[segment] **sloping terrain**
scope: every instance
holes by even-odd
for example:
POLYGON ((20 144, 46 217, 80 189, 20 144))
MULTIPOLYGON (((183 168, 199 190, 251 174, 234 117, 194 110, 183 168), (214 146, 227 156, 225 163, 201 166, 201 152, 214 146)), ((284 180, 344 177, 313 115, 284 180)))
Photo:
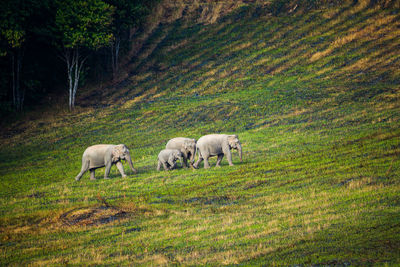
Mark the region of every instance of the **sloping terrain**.
MULTIPOLYGON (((400 52, 400 15, 398 10, 371 5, 366 0, 356 4, 330 5, 317 9, 272 15, 267 6, 246 3, 212 23, 191 22, 182 17, 155 26, 147 35, 132 61, 126 63, 126 78, 116 85, 98 90, 94 88, 82 93, 77 101, 82 107, 72 114, 46 113, 39 119, 14 124, 2 137, 0 148, 0 265, 53 265, 70 264, 125 265, 201 264, 332 265, 396 265, 400 263, 400 52), (221 168, 159 172, 155 171, 157 154, 171 137, 180 136, 196 138, 209 133, 237 133, 244 149, 243 164, 234 153, 234 166, 230 168, 224 158, 221 168), (90 181, 87 173, 79 183, 73 179, 80 169, 82 151, 88 146, 97 143, 124 143, 130 148, 138 174, 122 179, 114 166, 109 180, 90 181)), ((96 172, 97 178, 103 177, 103 168, 96 172)))

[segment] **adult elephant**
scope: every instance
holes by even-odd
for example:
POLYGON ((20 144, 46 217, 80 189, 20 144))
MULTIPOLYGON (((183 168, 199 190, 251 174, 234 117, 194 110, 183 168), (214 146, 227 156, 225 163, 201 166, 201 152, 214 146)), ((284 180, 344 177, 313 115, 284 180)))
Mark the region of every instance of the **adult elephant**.
POLYGON ((95 181, 95 169, 100 168, 105 166, 105 171, 104 178, 109 179, 108 175, 109 175, 111 167, 114 163, 116 165, 123 178, 126 177, 121 160, 126 160, 134 173, 136 173, 128 148, 123 144, 116 145, 106 144, 101 144, 88 147, 84 152, 82 158, 82 167, 80 173, 74 178, 78 181, 87 170, 90 170, 90 179, 95 181))
POLYGON ((196 140, 194 139, 182 137, 177 137, 168 141, 166 145, 166 149, 175 149, 179 150, 182 154, 183 156, 183 163, 184 167, 188 168, 187 160, 189 159, 190 160, 190 164, 192 167, 195 160, 196 148, 196 140))
POLYGON ((240 161, 242 161, 242 148, 239 140, 237 135, 215 134, 211 134, 203 136, 198 140, 196 144, 199 156, 198 161, 194 164, 194 168, 198 168, 199 164, 204 160, 204 168, 209 168, 208 158, 214 156, 218 156, 216 167, 219 167, 224 155, 226 155, 229 165, 233 167, 231 149, 235 149, 239 152, 240 161))

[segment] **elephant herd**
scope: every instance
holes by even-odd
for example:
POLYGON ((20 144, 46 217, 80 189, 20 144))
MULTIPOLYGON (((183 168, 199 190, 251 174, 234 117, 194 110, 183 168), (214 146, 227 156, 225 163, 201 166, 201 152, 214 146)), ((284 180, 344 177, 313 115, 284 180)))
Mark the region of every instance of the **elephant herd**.
MULTIPOLYGON (((198 140, 181 137, 174 138, 168 141, 165 148, 158 155, 158 161, 157 170, 159 171, 162 167, 166 170, 171 170, 177 167, 177 160, 180 160, 182 167, 189 168, 188 161, 193 168, 197 169, 200 163, 204 160, 204 168, 209 168, 210 166, 208 161, 209 157, 218 156, 216 166, 219 167, 221 161, 225 155, 230 166, 233 166, 232 159, 231 149, 235 149, 239 152, 240 161, 242 161, 242 147, 237 135, 216 134, 204 135, 198 140), (195 163, 195 155, 198 154, 198 159, 195 163)), ((135 173, 137 172, 133 166, 132 160, 128 149, 124 144, 114 145, 101 144, 88 147, 84 152, 82 158, 82 167, 80 172, 75 178, 78 182, 84 173, 89 170, 91 180, 95 180, 95 169, 105 167, 104 179, 109 179, 110 168, 114 163, 123 177, 126 177, 121 160, 127 161, 132 171, 135 173)))

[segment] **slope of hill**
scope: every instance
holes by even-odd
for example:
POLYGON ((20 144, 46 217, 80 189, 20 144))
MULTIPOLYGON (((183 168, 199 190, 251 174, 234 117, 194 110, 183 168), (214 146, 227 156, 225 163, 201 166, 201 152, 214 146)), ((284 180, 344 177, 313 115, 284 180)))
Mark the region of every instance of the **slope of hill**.
MULTIPOLYGON (((244 4, 212 23, 193 23, 183 17, 157 25, 147 35, 137 54, 147 56, 127 62, 125 79, 115 86, 100 90, 89 90, 80 95, 78 112, 71 114, 45 114, 39 119, 17 123, 1 138, 0 153, 0 245, 2 265, 31 264, 36 265, 87 264, 111 265, 137 264, 150 265, 176 264, 359 265, 394 265, 400 263, 400 159, 400 15, 398 10, 371 5, 367 0, 337 6, 273 15, 268 7, 255 4, 244 4), (234 166, 230 168, 224 158, 221 168, 156 172, 156 156, 170 138, 177 136, 199 137, 209 133, 238 133, 244 149, 244 162, 240 163, 234 153, 234 166), (122 179, 114 166, 110 180, 89 181, 87 173, 79 183, 73 179, 80 170, 81 156, 85 147, 97 143, 124 143, 130 148, 138 174, 122 179)), ((98 170, 97 177, 102 177, 103 170, 98 170)))

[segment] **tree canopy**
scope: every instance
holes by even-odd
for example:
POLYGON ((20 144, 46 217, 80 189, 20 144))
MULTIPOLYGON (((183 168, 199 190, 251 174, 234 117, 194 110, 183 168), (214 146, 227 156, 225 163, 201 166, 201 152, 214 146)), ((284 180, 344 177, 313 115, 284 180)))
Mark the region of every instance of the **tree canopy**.
POLYGON ((157 0, 12 0, 4 0, 0 6, 0 101, 1 105, 0 113, 8 112, 13 109, 21 111, 26 93, 27 104, 40 102, 41 97, 63 86, 71 78, 78 78, 76 85, 78 85, 80 73, 86 72, 84 76, 94 80, 94 74, 91 74, 91 70, 96 69, 96 74, 98 79, 98 68, 100 68, 102 80, 111 78, 110 69, 114 69, 111 64, 118 65, 118 60, 110 61, 111 57, 118 58, 119 44, 123 38, 125 44, 131 42, 130 38, 124 38, 131 28, 140 25, 157 0), (65 65, 60 60, 60 53, 64 62, 68 56, 70 61, 67 65, 67 69, 72 72, 65 76, 65 65), (103 47, 115 48, 118 40, 118 53, 112 52, 105 53, 103 47), (21 108, 16 107, 15 98, 20 98, 19 104, 21 108), (82 67, 86 60, 87 68, 82 67), (74 65, 78 68, 70 69, 74 65))
POLYGON ((111 27, 113 17, 112 16, 115 9, 114 7, 100 0, 88 0, 82 1, 68 0, 58 1, 58 6, 55 23, 61 37, 62 45, 66 48, 74 48, 85 47, 91 49, 97 49, 104 46, 107 46, 113 38, 111 27))
POLYGON ((71 111, 75 106, 75 99, 79 83, 81 73, 83 65, 86 61, 87 55, 82 56, 81 49, 96 50, 102 47, 107 46, 111 43, 113 36, 110 26, 113 18, 112 16, 115 8, 101 0, 82 0, 78 1, 70 0, 59 1, 55 21, 56 29, 63 52, 63 58, 67 65, 67 69, 69 100, 69 107, 71 111))

